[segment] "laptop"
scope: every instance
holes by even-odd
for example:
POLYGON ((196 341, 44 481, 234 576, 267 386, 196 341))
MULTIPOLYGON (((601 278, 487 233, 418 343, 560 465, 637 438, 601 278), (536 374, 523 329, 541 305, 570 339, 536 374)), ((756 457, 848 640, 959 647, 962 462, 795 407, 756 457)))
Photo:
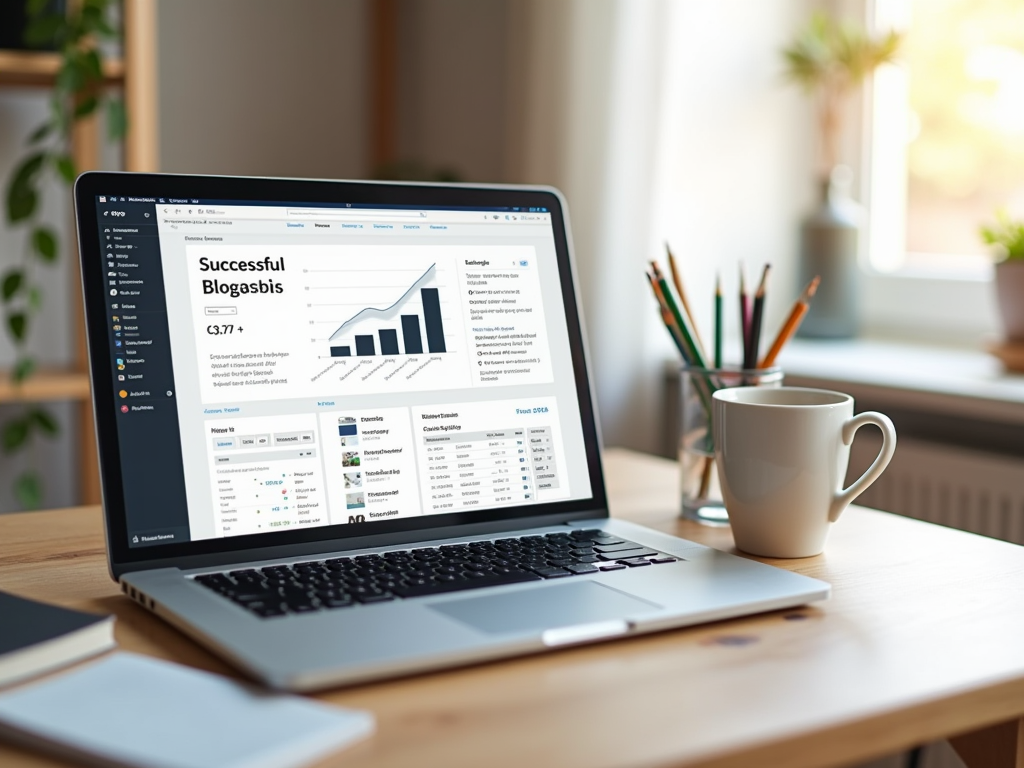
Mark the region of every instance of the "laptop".
POLYGON ((129 597, 269 687, 308 691, 628 636, 803 604, 828 597, 828 584, 609 517, 565 200, 552 188, 329 181, 96 172, 78 178, 75 197, 110 573, 129 597))

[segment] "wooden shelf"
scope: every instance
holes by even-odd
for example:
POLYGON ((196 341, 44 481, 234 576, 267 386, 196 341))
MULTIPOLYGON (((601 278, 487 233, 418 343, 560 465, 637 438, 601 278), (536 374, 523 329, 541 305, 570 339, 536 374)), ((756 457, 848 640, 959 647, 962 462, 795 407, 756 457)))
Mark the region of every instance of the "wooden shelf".
MULTIPOLYGON (((122 0, 123 58, 104 60, 103 69, 106 86, 122 87, 129 129, 124 141, 124 167, 126 171, 153 172, 158 170, 156 30, 156 0, 122 0)), ((80 503, 92 504, 101 501, 98 461, 92 414, 85 337, 79 291, 75 291, 73 317, 79 318, 75 325, 76 359, 74 369, 40 371, 21 386, 13 386, 7 372, 0 370, 0 403, 74 401, 87 406, 78 409, 78 431, 80 503)), ((48 88, 54 85, 60 69, 60 57, 58 53, 0 49, 0 88, 48 88)), ((74 123, 71 139, 71 153, 78 171, 100 168, 100 139, 98 115, 94 114, 74 123)), ((77 258, 68 260, 76 281, 80 279, 76 268, 77 258)))
POLYGON ((0 374, 0 403, 57 401, 66 400, 80 400, 87 401, 90 397, 90 386, 88 374, 84 372, 68 371, 40 371, 21 384, 16 386, 6 372, 0 374))
MULTIPOLYGON (((48 52, 30 52, 0 49, 0 86, 48 87, 53 85, 59 70, 60 62, 60 54, 48 52)), ((107 84, 121 84, 124 79, 124 65, 121 59, 106 59, 103 66, 107 84)))

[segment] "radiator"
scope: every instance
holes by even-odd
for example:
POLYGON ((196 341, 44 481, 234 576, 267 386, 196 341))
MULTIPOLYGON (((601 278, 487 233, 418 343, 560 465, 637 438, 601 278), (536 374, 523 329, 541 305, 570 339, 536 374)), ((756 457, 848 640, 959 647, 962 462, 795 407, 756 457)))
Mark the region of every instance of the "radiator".
MULTIPOLYGON (((855 503, 1024 545, 1024 458, 1013 457, 900 438, 894 457, 887 470, 855 503)), ((849 477, 857 477, 877 454, 881 439, 867 430, 861 430, 856 439, 851 454, 849 477)))
MULTIPOLYGON (((888 469, 855 503, 1024 545, 1024 459, 902 438, 898 438, 897 449, 888 469)), ((875 457, 881 445, 881 439, 873 430, 861 429, 852 448, 848 481, 859 476, 875 457)), ((964 764, 946 741, 925 745, 921 768, 964 768, 964 764)), ((858 768, 904 768, 906 757, 901 755, 872 762, 858 768)))

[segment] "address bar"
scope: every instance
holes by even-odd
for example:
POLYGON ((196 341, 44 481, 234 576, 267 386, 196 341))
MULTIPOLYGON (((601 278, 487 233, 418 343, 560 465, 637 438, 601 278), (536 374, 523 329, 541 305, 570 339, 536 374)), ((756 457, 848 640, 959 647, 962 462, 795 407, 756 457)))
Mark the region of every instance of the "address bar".
POLYGON ((370 210, 364 209, 298 209, 288 208, 287 217, 313 219, 360 219, 365 220, 382 219, 419 220, 427 218, 426 212, 420 211, 370 210))

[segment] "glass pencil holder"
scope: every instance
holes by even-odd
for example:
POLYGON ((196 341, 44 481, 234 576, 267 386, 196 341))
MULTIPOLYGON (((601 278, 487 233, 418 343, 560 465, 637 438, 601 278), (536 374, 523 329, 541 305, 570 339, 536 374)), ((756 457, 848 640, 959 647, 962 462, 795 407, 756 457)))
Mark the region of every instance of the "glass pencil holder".
POLYGON ((678 454, 681 476, 681 516, 708 525, 728 525, 728 519, 715 464, 715 451, 712 426, 712 394, 719 389, 748 386, 781 387, 784 375, 780 368, 747 370, 740 368, 705 368, 683 365, 680 374, 680 422, 678 454))

